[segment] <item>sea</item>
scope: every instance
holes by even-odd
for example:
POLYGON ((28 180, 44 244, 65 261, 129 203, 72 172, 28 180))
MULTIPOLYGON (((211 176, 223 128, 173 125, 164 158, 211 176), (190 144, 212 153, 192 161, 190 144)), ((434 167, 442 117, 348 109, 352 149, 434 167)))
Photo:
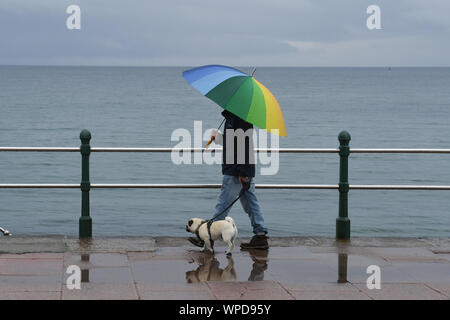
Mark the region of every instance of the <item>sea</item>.
MULTIPOLYGON (((80 130, 87 129, 92 133, 91 147, 174 147, 180 142, 171 136, 179 129, 190 133, 193 147, 195 121, 201 121, 202 132, 217 127, 221 120, 221 108, 191 87, 182 77, 182 72, 190 67, 104 67, 0 66, 0 147, 78 147, 80 130)), ((280 148, 338 148, 338 133, 346 129, 351 135, 350 146, 354 148, 450 148, 450 68, 278 68, 256 67, 255 77, 272 91, 281 106, 286 124, 287 136, 278 139, 280 148)), ((93 189, 90 194, 94 236, 188 236, 185 230, 186 221, 193 217, 210 218, 213 214, 219 189, 93 189)), ((349 195, 349 216, 353 237, 450 237, 450 191, 350 190, 349 195)), ((57 235, 77 236, 81 208, 81 192, 77 189, 0 189, 0 225, 16 235, 57 235)), ((338 205, 338 190, 258 190, 257 194, 270 236, 334 236, 338 205)), ((170 153, 92 153, 91 158, 91 183, 222 183, 220 164, 193 163, 175 164, 170 153)), ((349 160, 349 180, 351 184, 450 185, 450 154, 351 154, 349 160)), ((0 183, 81 183, 81 158, 80 153, 0 152, 0 183)), ((257 166, 256 183, 273 184, 338 184, 339 156, 333 153, 323 154, 279 154, 279 167, 273 175, 260 174, 263 163, 257 166)), ((249 236, 252 232, 248 216, 238 202, 229 213, 237 223, 240 236, 249 236)))

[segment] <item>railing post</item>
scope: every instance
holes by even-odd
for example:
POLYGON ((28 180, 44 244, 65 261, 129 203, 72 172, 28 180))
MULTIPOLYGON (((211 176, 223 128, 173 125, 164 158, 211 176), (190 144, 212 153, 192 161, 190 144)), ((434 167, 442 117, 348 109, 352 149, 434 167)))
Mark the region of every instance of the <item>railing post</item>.
POLYGON ((80 134, 81 143, 80 150, 82 158, 82 165, 81 169, 82 173, 82 177, 80 186, 81 188, 81 216, 79 220, 79 238, 92 238, 92 220, 90 216, 90 201, 89 196, 90 186, 89 159, 91 151, 90 142, 91 137, 91 133, 87 130, 83 130, 80 134))
POLYGON ((336 221, 336 239, 343 240, 350 239, 350 220, 348 217, 348 193, 349 189, 348 176, 348 159, 350 152, 349 141, 350 143, 351 138, 350 134, 346 131, 342 131, 338 137, 340 144, 339 150, 340 160, 339 183, 339 215, 336 221))

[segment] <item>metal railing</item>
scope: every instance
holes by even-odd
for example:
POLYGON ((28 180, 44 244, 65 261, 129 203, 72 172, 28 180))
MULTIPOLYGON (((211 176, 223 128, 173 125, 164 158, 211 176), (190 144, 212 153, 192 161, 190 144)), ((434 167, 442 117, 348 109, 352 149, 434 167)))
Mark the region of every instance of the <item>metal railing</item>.
MULTIPOLYGON (((81 184, 0 184, 0 189, 28 189, 41 188, 52 189, 56 188, 67 189, 81 189, 82 206, 79 222, 79 238, 92 238, 92 219, 90 215, 90 203, 89 196, 90 189, 146 188, 183 189, 201 189, 220 188, 222 184, 91 184, 90 180, 89 165, 90 153, 95 152, 154 152, 158 153, 179 152, 221 152, 222 148, 126 148, 90 147, 91 134, 88 130, 84 130, 80 133, 81 147, 0 147, 0 152, 80 152, 82 157, 81 184)), ((348 190, 450 190, 450 185, 351 185, 348 181, 348 158, 351 153, 375 153, 450 154, 450 149, 412 149, 400 148, 380 149, 358 148, 350 149, 349 144, 351 137, 348 132, 342 131, 338 137, 340 143, 339 148, 282 148, 276 149, 256 148, 254 152, 263 153, 267 152, 288 153, 338 153, 340 157, 339 172, 339 184, 322 185, 310 184, 256 184, 255 187, 259 189, 330 189, 339 191, 339 205, 338 216, 336 220, 336 238, 343 240, 350 239, 350 220, 348 216, 348 190)))

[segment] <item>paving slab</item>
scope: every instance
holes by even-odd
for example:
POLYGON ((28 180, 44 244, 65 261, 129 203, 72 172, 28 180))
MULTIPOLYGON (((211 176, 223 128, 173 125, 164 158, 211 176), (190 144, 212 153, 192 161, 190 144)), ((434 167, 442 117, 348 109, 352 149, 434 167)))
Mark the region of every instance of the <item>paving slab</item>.
POLYGON ((410 263, 403 262, 395 264, 398 269, 405 273, 409 275, 416 281, 413 282, 428 283, 436 283, 441 284, 450 285, 450 263, 426 262, 414 262, 410 263))
POLYGON ((58 300, 61 298, 61 294, 58 290, 58 292, 52 292, 54 291, 49 292, 37 291, 39 292, 32 291, 34 292, 22 292, 0 291, 0 300, 58 300))
MULTIPOLYGON (((417 280, 404 270, 397 266, 390 265, 386 266, 380 266, 381 278, 381 282, 399 283, 413 283, 418 282, 417 280)), ((368 264, 367 266, 352 266, 347 268, 347 280, 352 283, 365 283, 369 275, 367 271, 368 264)))
POLYGON ((207 284, 216 299, 223 300, 265 300, 271 299, 272 300, 292 300, 293 298, 285 288, 275 281, 266 281, 246 282, 208 282, 207 284))
POLYGON ((16 259, 10 258, 6 259, 2 259, 0 255, 0 275, 53 275, 60 276, 62 272, 63 268, 63 260, 47 259, 26 259, 22 258, 16 259))
POLYGON ((272 276, 277 281, 281 282, 312 283, 316 282, 319 283, 337 281, 338 276, 331 266, 325 262, 320 262, 297 259, 298 260, 290 260, 282 261, 280 260, 270 261, 268 270, 266 272, 272 276))
POLYGON ((449 298, 447 296, 441 293, 434 290, 422 283, 382 283, 380 289, 375 289, 369 290, 365 284, 356 284, 355 286, 357 287, 366 294, 373 299, 382 300, 445 300, 449 298))
POLYGON ((62 287, 61 276, 43 275, 8 275, 6 276, 0 276, 0 292, 60 292, 62 287))
POLYGON ((81 267, 91 268, 110 267, 128 267, 129 263, 127 254, 119 253, 104 253, 82 254, 67 252, 64 257, 64 262, 65 266, 75 264, 81 267))
POLYGON ((62 299, 65 300, 138 300, 138 295, 134 284, 102 283, 81 283, 81 289, 74 289, 70 290, 64 287, 62 293, 62 299))
POLYGON ((362 291, 358 290, 352 290, 344 291, 336 290, 338 291, 326 290, 289 290, 289 292, 293 297, 294 299, 299 300, 371 300, 371 298, 362 291))
POLYGON ((163 283, 157 284, 141 283, 137 283, 136 286, 138 294, 140 299, 147 300, 170 300, 174 299, 189 300, 208 300, 215 299, 214 295, 210 291, 206 283, 186 284, 163 283))
POLYGON ((446 296, 446 297, 450 299, 450 286, 449 284, 431 283, 426 283, 425 285, 430 288, 446 296))

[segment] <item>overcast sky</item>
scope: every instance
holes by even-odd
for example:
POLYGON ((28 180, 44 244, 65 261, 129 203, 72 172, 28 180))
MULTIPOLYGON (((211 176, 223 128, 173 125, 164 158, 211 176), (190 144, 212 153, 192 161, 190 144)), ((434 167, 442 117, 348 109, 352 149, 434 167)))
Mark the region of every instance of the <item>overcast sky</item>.
POLYGON ((450 0, 444 0, 208 0, 0 0, 0 65, 134 65, 188 66, 214 63, 241 66, 450 66, 450 0), (81 7, 81 30, 67 30, 66 25, 66 7, 75 3, 81 7), (381 8, 381 30, 368 30, 366 26, 366 8, 373 3, 381 8))

